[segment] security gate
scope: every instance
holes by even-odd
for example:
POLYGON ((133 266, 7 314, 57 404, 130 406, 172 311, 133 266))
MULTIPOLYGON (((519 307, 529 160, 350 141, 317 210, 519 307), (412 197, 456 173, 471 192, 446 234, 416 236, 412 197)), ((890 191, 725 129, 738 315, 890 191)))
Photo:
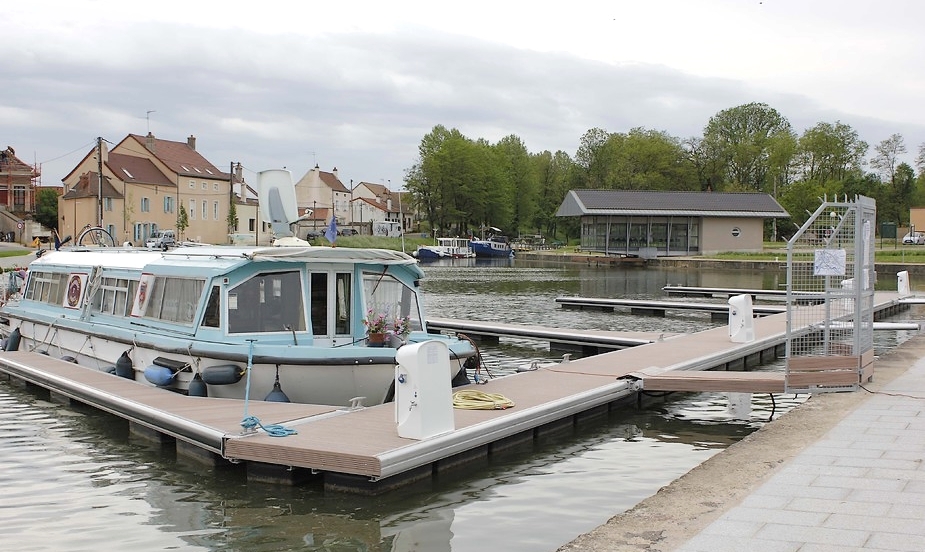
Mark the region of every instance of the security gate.
POLYGON ((867 381, 872 375, 873 347, 873 310, 876 276, 874 260, 876 201, 868 197, 857 196, 854 201, 824 201, 787 244, 787 294, 786 391, 796 393, 844 391, 856 390, 861 381, 867 381))

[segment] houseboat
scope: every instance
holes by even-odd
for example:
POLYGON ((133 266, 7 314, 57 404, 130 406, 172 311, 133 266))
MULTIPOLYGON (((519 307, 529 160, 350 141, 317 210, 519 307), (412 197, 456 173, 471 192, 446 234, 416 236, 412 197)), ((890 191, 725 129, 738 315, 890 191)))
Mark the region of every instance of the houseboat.
POLYGON ((464 361, 477 353, 469 340, 428 333, 419 283, 424 274, 412 257, 398 251, 292 245, 288 247, 182 246, 167 251, 109 247, 73 247, 47 252, 30 264, 21 293, 0 308, 0 330, 6 338, 5 349, 35 351, 70 360, 84 366, 191 395, 243 399, 272 400, 331 405, 356 404, 361 396, 364 404, 379 404, 393 399, 396 347, 403 343, 443 339, 451 350, 448 379, 465 378, 464 361), (370 347, 367 326, 372 319, 385 320, 395 335, 391 344, 370 347))

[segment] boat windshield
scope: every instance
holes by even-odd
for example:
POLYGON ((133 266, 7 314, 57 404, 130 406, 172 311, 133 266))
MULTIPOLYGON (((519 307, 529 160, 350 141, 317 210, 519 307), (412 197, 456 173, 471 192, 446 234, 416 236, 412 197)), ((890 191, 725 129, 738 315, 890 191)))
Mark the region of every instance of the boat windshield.
POLYGON ((363 279, 365 300, 367 311, 379 315, 384 315, 387 320, 408 317, 412 330, 419 330, 423 329, 417 293, 411 288, 392 276, 380 273, 363 273, 363 279))
POLYGON ((283 331, 304 331, 306 327, 303 303, 302 278, 299 270, 281 272, 261 273, 228 290, 227 298, 228 328, 229 333, 278 332, 283 331))

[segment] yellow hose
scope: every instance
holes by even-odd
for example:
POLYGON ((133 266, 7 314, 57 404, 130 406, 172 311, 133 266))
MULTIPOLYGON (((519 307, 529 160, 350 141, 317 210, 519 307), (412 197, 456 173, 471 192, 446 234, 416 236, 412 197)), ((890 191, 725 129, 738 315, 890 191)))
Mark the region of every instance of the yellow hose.
POLYGON ((515 404, 513 401, 500 394, 488 393, 472 390, 463 390, 453 393, 453 407, 463 409, 503 409, 512 408, 515 404))

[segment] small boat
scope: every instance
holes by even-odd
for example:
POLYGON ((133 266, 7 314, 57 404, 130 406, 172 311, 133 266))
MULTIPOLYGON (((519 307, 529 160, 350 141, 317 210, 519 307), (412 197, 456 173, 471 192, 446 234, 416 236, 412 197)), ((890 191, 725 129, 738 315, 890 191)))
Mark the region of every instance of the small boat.
POLYGON ((421 260, 431 260, 453 258, 470 258, 475 256, 470 246, 468 238, 437 238, 437 244, 432 246, 420 246, 412 255, 421 260))
POLYGON ((273 228, 280 237, 274 246, 180 246, 167 251, 129 248, 71 246, 48 252, 30 264, 20 296, 0 307, 0 330, 6 338, 4 350, 31 350, 71 360, 81 365, 190 395, 348 406, 361 396, 367 404, 379 404, 393 399, 396 350, 405 343, 444 340, 450 355, 448 379, 465 378, 464 361, 476 355, 475 346, 467 339, 428 333, 419 281, 425 276, 411 255, 391 250, 311 246, 286 234, 281 224, 273 228), (373 318, 386 320, 396 335, 383 346, 369 346, 367 325, 373 318))
POLYGON ((497 234, 494 232, 501 232, 499 228, 492 227, 488 228, 491 232, 487 238, 477 239, 470 239, 470 246, 476 257, 494 257, 509 258, 514 256, 514 252, 507 237, 503 235, 497 234))

